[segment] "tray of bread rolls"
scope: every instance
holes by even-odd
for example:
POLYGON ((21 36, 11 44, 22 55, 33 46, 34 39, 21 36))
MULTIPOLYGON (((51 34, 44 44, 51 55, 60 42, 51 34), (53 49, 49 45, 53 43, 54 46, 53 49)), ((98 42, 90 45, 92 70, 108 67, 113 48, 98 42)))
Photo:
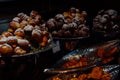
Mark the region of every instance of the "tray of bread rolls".
POLYGON ((93 28, 92 28, 94 35, 104 38, 111 38, 118 37, 120 33, 120 24, 119 26, 120 21, 119 12, 117 10, 113 9, 105 9, 98 11, 98 12, 94 18, 93 21, 93 28))
POLYGON ((86 25, 86 21, 87 13, 86 11, 82 11, 77 8, 73 7, 71 7, 71 8, 66 11, 65 11, 61 13, 56 14, 54 17, 48 19, 47 23, 46 21, 46 26, 51 33, 53 37, 53 39, 64 40, 72 40, 81 39, 89 37, 89 27, 90 26, 86 25))
POLYGON ((43 21, 41 14, 40 16, 39 12, 33 10, 29 13, 31 14, 26 14, 22 12, 17 14, 14 18, 6 20, 1 20, 0 25, 0 29, 1 27, 0 32, 0 57, 4 56, 19 57, 35 54, 46 51, 47 50, 51 49, 52 45, 51 46, 52 41, 52 37, 51 35, 45 27, 44 24, 44 19, 43 21))
POLYGON ((49 32, 51 33, 53 37, 53 41, 56 41, 54 42, 58 41, 60 44, 61 51, 62 50, 66 50, 70 51, 78 47, 77 43, 78 44, 80 44, 80 42, 84 41, 82 40, 87 40, 90 36, 90 32, 89 25, 87 25, 87 11, 78 9, 79 8, 72 7, 67 10, 60 13, 60 12, 54 15, 54 17, 49 18, 46 22, 45 26, 47 27, 49 32))

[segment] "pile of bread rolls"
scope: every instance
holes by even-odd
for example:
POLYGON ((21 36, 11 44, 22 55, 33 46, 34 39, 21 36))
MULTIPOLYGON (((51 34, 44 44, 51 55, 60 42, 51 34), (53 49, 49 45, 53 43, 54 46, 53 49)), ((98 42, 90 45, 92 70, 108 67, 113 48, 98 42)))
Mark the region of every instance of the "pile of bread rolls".
POLYGON ((50 38, 49 32, 47 30, 44 26, 44 21, 41 16, 38 12, 33 10, 33 11, 30 12, 30 15, 28 15, 24 13, 18 13, 16 17, 15 16, 9 24, 10 27, 9 28, 6 32, 3 32, 0 36, 0 54, 3 55, 22 55, 27 53, 30 52, 31 48, 31 46, 36 48, 41 47, 46 47, 49 42, 50 38))
POLYGON ((46 27, 48 27, 48 29, 52 34, 53 37, 60 37, 64 38, 62 37, 66 38, 67 36, 67 38, 80 37, 85 37, 89 35, 89 28, 86 24, 86 20, 87 12, 85 11, 81 11, 78 9, 74 7, 71 7, 69 10, 60 14, 58 14, 54 17, 49 19, 46 23, 46 27))

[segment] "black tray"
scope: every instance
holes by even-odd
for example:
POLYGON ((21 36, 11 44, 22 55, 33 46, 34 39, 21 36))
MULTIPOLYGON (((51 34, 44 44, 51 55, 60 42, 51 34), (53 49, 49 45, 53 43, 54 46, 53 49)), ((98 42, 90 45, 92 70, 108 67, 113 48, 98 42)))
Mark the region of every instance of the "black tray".
MULTIPOLYGON (((52 47, 52 43, 53 39, 51 34, 49 34, 50 38, 50 42, 48 43, 46 47, 38 48, 31 47, 36 50, 32 50, 31 48, 30 52, 23 55, 12 55, 6 57, 8 57, 15 58, 19 57, 23 57, 33 55, 38 55, 36 54, 40 53, 50 50, 52 47)), ((5 31, 7 31, 9 27, 9 21, 10 23, 11 19, 3 19, 5 20, 0 20, 0 34, 5 31)), ((0 58, 3 57, 3 56, 0 55, 0 58)), ((4 56, 5 57, 7 56, 4 56)))
POLYGON ((83 37, 75 37, 71 38, 67 37, 69 38, 61 37, 53 37, 54 40, 62 40, 67 41, 78 40, 85 39, 90 37, 90 35, 83 37))
MULTIPOLYGON (((87 56, 88 57, 88 61, 89 61, 87 66, 82 66, 81 68, 84 67, 89 67, 95 65, 104 65, 100 60, 102 59, 97 56, 97 52, 98 48, 104 48, 105 50, 109 49, 113 47, 117 47, 119 50, 119 51, 114 54, 114 59, 117 59, 117 56, 120 50, 120 49, 119 46, 120 48, 119 42, 120 44, 120 40, 112 40, 107 42, 106 42, 95 45, 84 49, 77 49, 73 51, 72 51, 64 56, 59 60, 52 66, 50 67, 52 68, 47 68, 43 71, 46 73, 57 73, 58 71, 58 74, 60 70, 60 72, 65 71, 66 72, 72 70, 76 68, 79 68, 79 67, 70 68, 68 69, 69 68, 64 68, 62 67, 64 63, 67 63, 65 62, 69 61, 74 58, 78 60, 80 59, 82 55, 87 56)), ((112 61, 110 61, 104 64, 113 64, 113 61, 115 65, 115 63, 112 59, 112 61)))
MULTIPOLYGON (((120 80, 116 78, 120 77, 118 76, 120 69, 120 65, 114 64, 116 65, 112 65, 98 66, 102 68, 104 72, 106 72, 110 73, 110 75, 112 79, 113 80, 120 80)), ((63 73, 55 75, 45 80, 53 80, 53 78, 58 78, 66 80, 70 80, 68 79, 73 78, 79 77, 77 76, 83 73, 84 74, 85 73, 89 73, 90 72, 92 68, 90 69, 89 69, 83 72, 78 71, 71 73, 67 73, 65 74, 63 73)))

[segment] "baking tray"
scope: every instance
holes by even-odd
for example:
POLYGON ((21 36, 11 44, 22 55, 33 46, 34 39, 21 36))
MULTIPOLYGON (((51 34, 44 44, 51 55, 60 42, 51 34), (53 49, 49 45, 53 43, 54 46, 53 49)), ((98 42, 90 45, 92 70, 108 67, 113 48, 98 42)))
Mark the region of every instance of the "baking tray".
POLYGON ((68 72, 75 71, 77 67, 79 70, 82 70, 78 68, 84 68, 84 69, 98 65, 101 65, 108 64, 112 63, 113 60, 113 63, 115 59, 116 59, 120 49, 119 50, 120 44, 119 46, 120 41, 118 40, 113 40, 106 42, 95 45, 84 49, 77 49, 72 51, 64 56, 59 60, 52 66, 50 67, 52 68, 48 68, 44 69, 44 72, 47 73, 57 73, 66 72, 64 73, 68 72), (102 63, 102 58, 97 55, 97 52, 99 48, 105 48, 103 49, 108 50, 115 47, 119 48, 118 49, 118 51, 114 53, 115 54, 111 56, 113 57, 114 55, 114 58, 106 63, 102 63), (87 61, 88 65, 82 66, 73 67, 67 68, 61 67, 67 62, 68 62, 73 59, 80 60, 82 56, 87 56, 88 61, 87 59, 87 61))
MULTIPOLYGON (((23 57, 33 55, 38 55, 38 54, 49 50, 52 49, 52 43, 53 39, 51 34, 49 34, 50 40, 46 47, 38 48, 36 48, 32 46, 31 48, 32 48, 29 53, 27 53, 23 55, 13 55, 7 56, 8 57, 15 58, 19 57, 23 57)), ((0 20, 0 34, 5 31, 7 31, 9 27, 9 22, 13 19, 3 19, 5 20, 0 20)), ((6 56, 1 56, 0 54, 0 59, 2 57, 6 57, 6 56)))
MULTIPOLYGON (((89 75, 89 71, 90 72, 92 68, 90 69, 89 69, 83 72, 78 71, 71 73, 62 74, 61 72, 61 74, 57 74, 45 80, 52 80, 56 79, 65 80, 71 80, 71 78, 78 78, 79 75, 83 74, 87 74, 88 73, 89 75)), ((119 80, 118 77, 119 72, 120 68, 120 65, 114 64, 116 65, 112 65, 98 66, 103 69, 103 72, 106 72, 110 74, 111 79, 109 80, 119 80)), ((88 80, 90 79, 86 79, 84 80, 88 80)), ((96 79, 91 79, 94 80, 96 79)))

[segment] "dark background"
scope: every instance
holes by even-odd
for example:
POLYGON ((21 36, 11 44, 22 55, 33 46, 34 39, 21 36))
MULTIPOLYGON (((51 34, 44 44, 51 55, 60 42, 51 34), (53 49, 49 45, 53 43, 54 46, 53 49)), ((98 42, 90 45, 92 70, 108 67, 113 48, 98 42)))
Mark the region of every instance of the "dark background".
POLYGON ((99 10, 104 9, 114 9, 118 11, 120 10, 119 1, 117 0, 0 0, 0 19, 3 18, 8 18, 14 15, 15 15, 20 12, 23 12, 28 14, 31 10, 35 10, 39 11, 44 18, 47 19, 54 16, 56 14, 60 12, 66 11, 67 10, 71 7, 75 7, 81 10, 86 10, 88 13, 88 17, 89 15, 90 19, 96 15, 99 10))
POLYGON ((87 11, 88 15, 87 17, 87 21, 88 25, 92 27, 92 21, 93 19, 96 15, 99 10, 106 9, 114 9, 118 11, 118 13, 120 12, 120 8, 119 1, 117 0, 0 0, 0 20, 3 19, 7 19, 15 17, 19 12, 23 12, 29 15, 29 13, 33 10, 39 11, 39 12, 42 16, 44 20, 48 20, 49 18, 54 17, 57 13, 61 13, 65 11, 68 11, 71 7, 75 7, 79 9, 81 10, 79 11, 83 11, 83 10, 87 11))

